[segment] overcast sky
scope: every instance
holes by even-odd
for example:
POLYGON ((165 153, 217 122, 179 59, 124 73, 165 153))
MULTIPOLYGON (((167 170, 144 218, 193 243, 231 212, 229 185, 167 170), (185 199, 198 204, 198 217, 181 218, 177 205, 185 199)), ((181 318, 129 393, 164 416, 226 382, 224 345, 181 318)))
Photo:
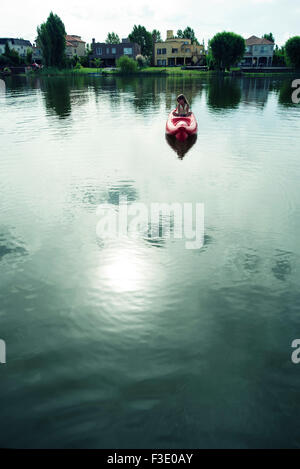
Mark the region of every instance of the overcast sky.
POLYGON ((151 31, 155 28, 160 31, 164 40, 168 29, 183 29, 187 26, 191 26, 195 31, 197 37, 200 43, 204 37, 206 43, 215 33, 223 30, 237 32, 246 38, 252 35, 261 36, 265 33, 273 32, 277 44, 281 45, 291 36, 300 34, 300 4, 299 0, 157 0, 147 2, 134 0, 116 0, 112 1, 90 0, 81 1, 75 0, 17 0, 13 2, 3 1, 1 5, 0 30, 0 37, 20 37, 33 41, 36 36, 36 26, 45 21, 51 10, 59 15, 65 24, 67 33, 80 35, 85 41, 90 43, 93 37, 100 42, 104 42, 108 32, 115 31, 120 38, 128 36, 134 24, 141 24, 151 31))

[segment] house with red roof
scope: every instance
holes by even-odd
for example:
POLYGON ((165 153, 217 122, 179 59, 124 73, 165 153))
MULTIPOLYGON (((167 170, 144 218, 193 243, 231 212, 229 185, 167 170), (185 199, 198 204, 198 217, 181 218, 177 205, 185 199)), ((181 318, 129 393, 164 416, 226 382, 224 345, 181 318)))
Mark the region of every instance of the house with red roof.
POLYGON ((253 35, 245 41, 246 43, 246 51, 243 58, 241 62, 241 66, 252 67, 268 67, 272 66, 273 57, 275 44, 269 40, 264 38, 259 38, 253 35))
POLYGON ((76 54, 79 58, 85 55, 85 49, 86 42, 81 39, 81 36, 73 35, 66 35, 66 53, 67 57, 71 58, 75 56, 76 54))

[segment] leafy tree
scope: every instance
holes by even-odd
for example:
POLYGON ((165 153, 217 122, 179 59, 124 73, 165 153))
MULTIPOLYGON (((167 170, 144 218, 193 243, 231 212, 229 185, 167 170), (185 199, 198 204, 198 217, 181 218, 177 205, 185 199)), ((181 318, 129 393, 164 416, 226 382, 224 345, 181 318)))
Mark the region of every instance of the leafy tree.
POLYGON ((99 58, 95 58, 93 61, 94 66, 98 69, 99 69, 102 63, 102 60, 99 58))
POLYGON ((195 35, 195 33, 193 29, 191 27, 187 26, 183 32, 183 38, 185 38, 190 39, 192 44, 196 44, 199 45, 199 43, 195 35))
POLYGON ((134 42, 141 46, 141 53, 143 56, 150 57, 152 54, 153 43, 152 34, 146 30, 147 29, 143 26, 139 25, 138 26, 134 25, 132 32, 129 34, 129 38, 131 42, 134 42))
POLYGON ((136 60, 139 68, 142 68, 146 66, 147 65, 147 61, 145 57, 140 54, 139 53, 136 57, 136 60))
POLYGON ((65 40, 66 32, 65 27, 62 21, 59 16, 51 12, 46 22, 42 24, 37 29, 38 36, 37 41, 38 45, 41 47, 43 56, 46 66, 55 66, 60 68, 64 66, 66 62, 65 58, 66 38, 65 40))
POLYGON ((241 36, 231 32, 222 32, 216 34, 210 42, 210 45, 212 56, 217 66, 221 69, 230 69, 230 67, 236 64, 243 58, 246 48, 245 44, 245 40, 241 36))
POLYGON ((265 34, 264 33, 263 38, 268 40, 274 43, 275 43, 275 39, 272 33, 268 33, 270 34, 265 34))
POLYGON ((285 48, 284 46, 280 48, 279 48, 277 44, 274 51, 273 60, 273 66, 286 66, 286 61, 285 48))
POLYGON ((285 55, 288 63, 296 68, 300 68, 300 36, 294 36, 287 41, 285 45, 285 55))
POLYGON ((108 44, 118 44, 120 43, 120 39, 118 35, 116 33, 112 32, 113 33, 108 33, 107 37, 105 42, 108 44))
POLYGON ((18 52, 13 49, 10 49, 10 48, 7 42, 5 45, 5 50, 4 55, 6 58, 8 66, 9 65, 20 65, 20 64, 22 61, 18 53, 18 52))
POLYGON ((137 71, 137 62, 133 59, 129 57, 126 55, 122 56, 117 60, 117 66, 120 70, 122 73, 127 74, 133 73, 137 71))
POLYGON ((26 58, 26 63, 27 65, 31 65, 33 61, 33 54, 32 49, 27 48, 29 49, 27 49, 26 58))
POLYGON ((152 32, 152 39, 153 43, 157 42, 161 42, 162 41, 161 36, 161 35, 160 31, 159 31, 155 29, 152 32))
POLYGON ((185 38, 186 39, 190 39, 192 44, 196 44, 199 45, 199 43, 195 35, 195 33, 193 29, 191 27, 187 26, 183 31, 181 29, 177 30, 177 35, 176 37, 181 39, 185 38))

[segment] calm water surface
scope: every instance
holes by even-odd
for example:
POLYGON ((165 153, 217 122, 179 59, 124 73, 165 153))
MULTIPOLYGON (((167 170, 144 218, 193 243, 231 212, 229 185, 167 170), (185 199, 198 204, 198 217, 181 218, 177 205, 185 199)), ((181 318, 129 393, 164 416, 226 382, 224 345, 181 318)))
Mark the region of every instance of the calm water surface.
POLYGON ((8 79, 0 97, 0 337, 7 342, 7 365, 0 365, 0 446, 18 447, 177 448, 227 447, 300 447, 300 366, 291 362, 291 342, 300 336, 300 247, 299 242, 300 220, 300 105, 291 104, 291 80, 260 79, 106 78, 88 76, 74 78, 8 79), (132 202, 205 203, 205 244, 201 250, 185 250, 184 240, 138 238, 102 241, 96 234, 97 207, 104 202, 117 205, 121 194, 132 202), (187 94, 200 125, 197 141, 181 147, 165 138, 165 121, 179 91, 187 94))

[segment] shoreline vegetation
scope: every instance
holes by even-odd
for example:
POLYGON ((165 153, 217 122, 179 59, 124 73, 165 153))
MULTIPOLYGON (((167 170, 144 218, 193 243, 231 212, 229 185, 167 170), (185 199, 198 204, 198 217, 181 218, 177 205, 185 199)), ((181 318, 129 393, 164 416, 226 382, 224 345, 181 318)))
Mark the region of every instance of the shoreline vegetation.
POLYGON ((284 76, 293 76, 297 74, 297 70, 292 71, 274 72, 259 72, 255 71, 251 72, 244 72, 237 68, 233 68, 229 71, 207 70, 200 70, 182 69, 178 67, 153 67, 149 66, 132 72, 125 73, 118 69, 100 68, 84 67, 73 69, 68 68, 64 69, 60 69, 55 67, 50 67, 44 68, 38 71, 30 71, 27 75, 34 76, 57 76, 80 75, 109 76, 142 76, 146 75, 165 76, 188 76, 186 77, 195 76, 209 76, 213 75, 232 76, 238 76, 253 77, 257 78, 261 77, 284 76))

